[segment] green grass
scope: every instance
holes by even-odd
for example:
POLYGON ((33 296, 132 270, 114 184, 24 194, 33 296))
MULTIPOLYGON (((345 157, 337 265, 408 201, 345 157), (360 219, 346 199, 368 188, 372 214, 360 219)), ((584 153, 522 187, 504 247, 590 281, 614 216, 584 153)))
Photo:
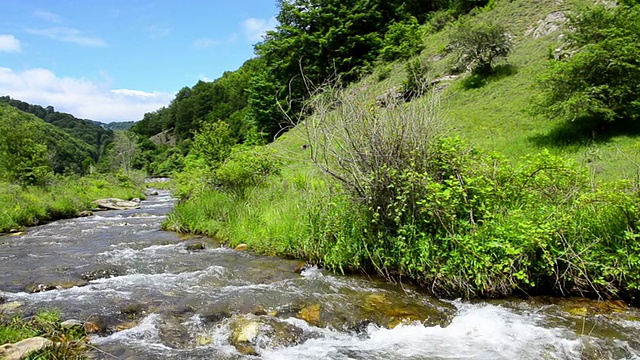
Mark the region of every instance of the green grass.
POLYGON ((92 176, 83 178, 75 177, 59 177, 53 180, 50 186, 44 187, 24 187, 0 182, 0 232, 6 232, 12 229, 18 229, 28 226, 36 225, 48 221, 76 216, 79 212, 93 208, 92 201, 102 198, 113 197, 125 199, 144 198, 143 186, 140 180, 133 180, 129 177, 117 176, 92 176))
POLYGON ((82 354, 86 349, 86 334, 82 328, 75 327, 65 328, 62 327, 59 312, 53 309, 49 309, 41 311, 32 317, 24 318, 17 316, 9 317, 0 313, 0 344, 13 343, 36 336, 41 336, 53 341, 54 345, 30 354, 26 359, 82 359, 87 358, 82 354))
MULTIPOLYGON (((492 296, 509 294, 516 289, 533 293, 565 293, 619 297, 636 301, 640 298, 637 255, 637 186, 640 152, 636 135, 622 133, 585 131, 575 124, 566 124, 532 115, 530 109, 539 93, 535 79, 545 68, 550 50, 558 47, 560 30, 537 39, 525 33, 552 12, 571 9, 575 4, 554 1, 502 0, 491 10, 479 11, 475 16, 507 24, 514 37, 515 47, 506 64, 499 65, 494 75, 481 80, 465 73, 438 94, 441 106, 439 115, 448 136, 460 137, 482 153, 497 153, 506 160, 486 161, 492 157, 464 158, 456 170, 461 177, 436 183, 423 179, 407 193, 426 185, 436 190, 422 194, 420 206, 436 201, 421 216, 400 220, 394 229, 374 228, 375 214, 351 201, 312 164, 304 124, 300 124, 270 145, 285 164, 280 176, 240 197, 210 189, 178 205, 164 224, 166 229, 218 236, 231 245, 246 243, 254 252, 302 258, 340 270, 361 270, 380 273, 388 277, 407 276, 431 289, 440 288, 443 294, 453 296, 492 296), (451 216, 451 228, 430 227, 436 213, 451 216), (485 218, 477 222, 468 216, 470 203, 477 207, 471 214, 487 211, 485 218), (531 170, 531 154, 539 154, 540 172, 531 170), (467 184, 485 184, 471 191, 467 184), (516 175, 520 184, 516 189, 512 183, 516 175), (615 180, 632 180, 627 182, 608 183, 615 180)), ((405 63, 400 62, 385 65, 346 90, 357 94, 362 109, 374 108, 376 97, 394 89, 400 89, 406 76, 405 63)), ((447 75, 451 62, 446 47, 449 28, 428 36, 421 57, 431 61, 431 78, 447 75)), ((434 100, 428 95, 401 106, 418 109, 434 100)), ((389 209, 405 214, 404 198, 398 198, 389 209)))

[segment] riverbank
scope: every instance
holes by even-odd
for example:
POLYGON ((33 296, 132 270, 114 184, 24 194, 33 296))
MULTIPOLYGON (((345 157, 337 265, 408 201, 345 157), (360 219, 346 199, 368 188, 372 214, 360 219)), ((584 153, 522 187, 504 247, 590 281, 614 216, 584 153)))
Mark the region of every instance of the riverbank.
POLYGON ((57 177, 47 186, 21 186, 5 183, 0 183, 0 233, 21 231, 24 227, 32 226, 55 220, 75 217, 84 211, 91 210, 94 206, 92 201, 102 198, 112 197, 130 200, 134 198, 143 199, 145 186, 142 180, 131 176, 115 175, 97 175, 84 177, 57 177))

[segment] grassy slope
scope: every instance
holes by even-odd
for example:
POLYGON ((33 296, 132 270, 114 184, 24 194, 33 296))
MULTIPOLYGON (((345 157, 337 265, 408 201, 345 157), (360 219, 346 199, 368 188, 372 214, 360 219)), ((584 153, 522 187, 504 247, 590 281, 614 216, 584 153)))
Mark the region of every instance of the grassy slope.
MULTIPOLYGON (((534 79, 545 69, 550 49, 557 49, 561 44, 559 39, 564 29, 558 30, 536 40, 532 35, 526 35, 527 31, 538 26, 539 22, 555 11, 569 12, 576 6, 570 2, 561 3, 555 0, 530 1, 526 0, 500 0, 494 8, 481 11, 475 17, 482 19, 490 19, 506 25, 513 35, 515 47, 508 59, 509 68, 504 71, 510 74, 496 76, 478 88, 469 88, 466 84, 469 75, 462 76, 441 93, 441 116, 453 135, 457 135, 483 149, 498 152, 514 161, 532 153, 537 153, 546 148, 555 153, 589 166, 599 179, 608 180, 637 177, 640 160, 640 149, 634 135, 589 134, 585 136, 576 136, 569 140, 552 136, 566 127, 561 123, 532 115, 528 110, 534 98, 540 94, 534 79)), ((405 75, 404 63, 389 64, 392 69, 390 76, 381 82, 376 79, 383 68, 376 69, 373 74, 353 86, 368 95, 373 103, 376 96, 383 94, 392 88, 400 88, 405 75)), ((438 55, 445 55, 448 28, 426 38, 426 48, 420 56, 432 62, 433 79, 446 74, 451 60, 449 55, 438 61, 432 61, 438 55)), ((273 145, 277 149, 285 150, 282 154, 287 157, 301 151, 296 148, 305 143, 303 130, 295 129, 273 145)), ((429 99, 420 99, 407 106, 420 106, 419 102, 429 99)))

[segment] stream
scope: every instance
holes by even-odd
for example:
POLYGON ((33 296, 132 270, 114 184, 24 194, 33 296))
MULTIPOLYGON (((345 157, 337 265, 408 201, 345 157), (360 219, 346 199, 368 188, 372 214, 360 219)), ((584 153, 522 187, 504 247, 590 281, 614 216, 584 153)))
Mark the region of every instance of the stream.
POLYGON ((161 230, 160 225, 175 202, 168 192, 159 190, 157 195, 149 196, 137 210, 103 211, 87 217, 58 221, 28 229, 25 233, 0 236, 0 303, 18 303, 26 316, 41 309, 58 308, 62 318, 80 320, 90 333, 91 357, 99 359, 497 359, 640 359, 640 310, 615 301, 601 302, 578 299, 539 298, 468 302, 439 300, 414 287, 404 284, 392 285, 380 279, 354 275, 344 276, 305 265, 299 261, 260 256, 227 248, 207 237, 182 235, 161 230))

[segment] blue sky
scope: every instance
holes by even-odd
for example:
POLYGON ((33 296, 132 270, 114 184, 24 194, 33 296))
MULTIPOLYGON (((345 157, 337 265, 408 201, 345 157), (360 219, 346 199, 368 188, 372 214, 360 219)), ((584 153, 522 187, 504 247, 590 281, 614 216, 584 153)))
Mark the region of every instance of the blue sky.
POLYGON ((245 61, 253 56, 253 44, 259 41, 266 30, 276 26, 275 16, 278 10, 274 0, 209 1, 201 0, 162 0, 2 0, 0 15, 0 94, 43 106, 52 105, 59 111, 72 113, 76 116, 105 122, 135 120, 140 120, 144 113, 168 104, 179 89, 185 86, 192 86, 199 80, 209 81, 221 76, 224 71, 235 70, 245 61))

